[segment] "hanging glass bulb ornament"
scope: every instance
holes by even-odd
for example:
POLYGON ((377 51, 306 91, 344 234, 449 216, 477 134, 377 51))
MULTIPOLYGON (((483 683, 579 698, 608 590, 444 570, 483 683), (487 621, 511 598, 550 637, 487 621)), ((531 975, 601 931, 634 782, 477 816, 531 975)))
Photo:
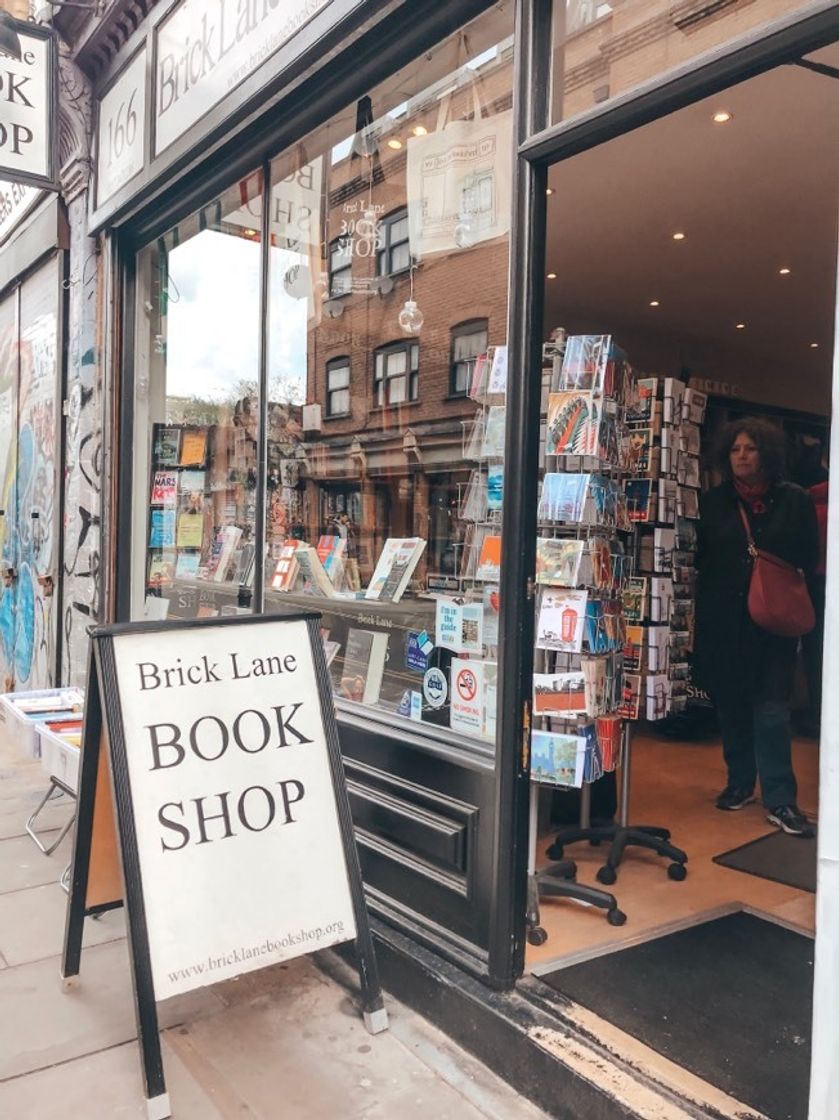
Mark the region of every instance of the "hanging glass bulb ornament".
POLYGON ((462 249, 466 249, 472 247, 474 242, 471 223, 466 219, 460 219, 454 227, 454 239, 457 246, 462 249))
POLYGON ((398 316, 398 322, 402 331, 408 334, 418 334, 423 326, 424 320, 424 316, 414 299, 409 299, 405 303, 398 316))

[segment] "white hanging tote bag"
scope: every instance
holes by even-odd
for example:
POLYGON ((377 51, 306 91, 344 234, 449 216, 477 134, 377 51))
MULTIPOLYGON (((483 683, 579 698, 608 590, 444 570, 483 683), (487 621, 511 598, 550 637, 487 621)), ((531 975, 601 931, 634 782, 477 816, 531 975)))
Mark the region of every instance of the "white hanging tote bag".
POLYGON ((506 235, 510 231, 513 162, 512 129, 512 109, 486 116, 479 94, 477 80, 473 75, 469 94, 472 104, 472 119, 449 120, 453 99, 463 99, 463 90, 448 93, 441 98, 435 132, 407 139, 407 188, 410 253, 417 261, 436 253, 449 253, 506 235))

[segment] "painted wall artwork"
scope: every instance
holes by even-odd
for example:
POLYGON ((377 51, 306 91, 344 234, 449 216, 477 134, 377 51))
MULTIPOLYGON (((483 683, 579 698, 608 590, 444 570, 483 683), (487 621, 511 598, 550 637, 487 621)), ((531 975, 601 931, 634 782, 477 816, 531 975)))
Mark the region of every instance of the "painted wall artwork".
POLYGON ((4 690, 25 690, 51 687, 56 681, 56 622, 53 609, 58 529, 58 459, 59 367, 58 340, 59 285, 58 258, 53 258, 4 302, 11 303, 11 316, 5 306, 0 321, 2 336, 2 424, 7 424, 8 437, 0 443, 7 448, 3 487, 5 515, 2 520, 2 566, 15 574, 0 585, 0 671, 4 690))

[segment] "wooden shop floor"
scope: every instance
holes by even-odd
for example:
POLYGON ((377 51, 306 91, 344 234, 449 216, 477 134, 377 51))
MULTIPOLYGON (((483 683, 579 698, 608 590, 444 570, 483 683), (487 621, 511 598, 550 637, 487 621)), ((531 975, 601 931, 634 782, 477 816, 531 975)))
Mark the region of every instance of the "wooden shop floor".
MULTIPOLYGON (((628 919, 622 927, 609 926, 604 912, 569 900, 545 900, 541 907, 541 924, 549 936, 544 945, 527 947, 527 967, 543 972, 548 962, 569 963, 642 941, 671 929, 690 924, 700 915, 742 907, 771 915, 783 924, 812 935, 815 927, 815 894, 714 864, 711 858, 773 831, 762 806, 756 803, 736 812, 720 812, 713 801, 725 784, 725 770, 719 740, 684 743, 636 733, 633 743, 630 823, 664 826, 671 829, 673 843, 689 853, 688 876, 683 882, 670 881, 666 873, 668 861, 639 848, 630 849, 620 867, 617 883, 610 888, 628 919)), ((799 805, 812 819, 816 818, 818 785, 818 742, 802 738, 794 742, 794 766, 799 785, 799 805)), ((565 854, 577 863, 579 881, 597 886, 596 873, 605 860, 606 848, 580 843, 568 847, 565 854)), ((537 866, 548 864, 544 854, 554 835, 554 829, 539 837, 537 866)))

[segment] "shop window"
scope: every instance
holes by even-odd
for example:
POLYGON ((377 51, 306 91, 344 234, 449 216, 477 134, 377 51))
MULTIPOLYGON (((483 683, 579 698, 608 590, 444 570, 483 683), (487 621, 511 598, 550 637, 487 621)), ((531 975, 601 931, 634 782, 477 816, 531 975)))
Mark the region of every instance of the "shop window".
POLYGON ((466 395, 472 385, 477 357, 487 354, 488 324, 486 319, 472 321, 458 325, 452 331, 452 353, 449 391, 451 395, 466 395))
POLYGON ((419 343, 395 343, 377 350, 374 359, 374 383, 375 403, 380 406, 394 405, 416 400, 418 396, 419 354, 419 343))
POLYGON ((486 345, 484 308, 505 321, 511 215, 513 42, 511 5, 497 5, 335 114, 272 161, 269 175, 248 175, 138 252, 134 377, 134 474, 141 497, 134 510, 133 616, 182 617, 317 606, 337 701, 393 726, 446 728, 457 740, 494 742, 497 639, 496 594, 501 515, 486 494, 489 462, 500 485, 505 420, 502 395, 462 393, 473 356, 486 345), (451 704, 458 671, 478 688, 473 704, 451 704), (453 169, 442 179, 422 174, 430 160, 453 169), (261 277, 267 265, 269 289, 264 318, 260 320, 261 277), (271 214, 269 241, 259 238, 259 214, 271 214), (258 469, 260 440, 266 445, 266 470, 258 469), (264 540, 254 541, 256 522, 264 525, 264 540), (395 291, 389 277, 406 276, 395 291), (459 396, 449 399, 454 376, 459 396))
POLYGON ((348 358, 344 357, 331 360, 327 363, 326 380, 326 416, 333 417, 349 414, 350 409, 350 397, 349 393, 350 375, 350 364, 348 358))
POLYGON ((378 227, 377 276, 388 276, 407 271, 410 267, 411 262, 409 242, 409 225, 407 208, 402 208, 380 221, 378 227))
POLYGON ((352 239, 345 234, 331 241, 329 248, 329 294, 333 297, 347 294, 352 291, 352 268, 353 246, 352 239))

